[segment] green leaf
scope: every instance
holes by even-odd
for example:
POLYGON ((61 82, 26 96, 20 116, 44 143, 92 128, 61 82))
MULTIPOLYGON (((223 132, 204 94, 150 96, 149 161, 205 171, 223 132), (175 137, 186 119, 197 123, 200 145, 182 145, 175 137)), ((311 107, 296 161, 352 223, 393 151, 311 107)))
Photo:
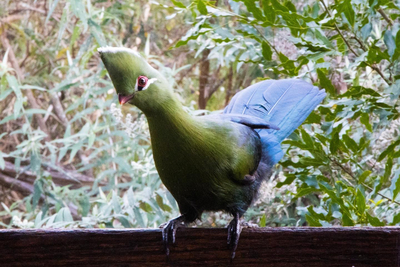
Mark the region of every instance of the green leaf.
POLYGON ((172 211, 171 207, 165 204, 162 197, 157 193, 156 194, 156 201, 160 208, 164 211, 170 212, 172 211))
POLYGON ((372 30, 372 24, 370 23, 368 23, 364 25, 361 30, 361 34, 362 38, 364 41, 369 37, 372 30))
POLYGON ((282 187, 283 185, 287 185, 292 183, 295 180, 296 176, 297 175, 292 174, 288 174, 287 173, 286 178, 283 182, 278 182, 276 186, 278 188, 282 187))
POLYGON ((379 155, 378 160, 379 162, 383 160, 386 156, 393 154, 394 151, 397 145, 398 146, 400 143, 400 139, 391 144, 379 155))
POLYGON ((397 213, 393 218, 393 220, 391 224, 391 225, 395 225, 399 223, 400 223, 400 213, 397 213))
POLYGON ((186 7, 184 4, 176 0, 171 0, 173 4, 177 7, 185 9, 186 7))
POLYGON ((367 170, 368 171, 364 171, 358 178, 358 182, 360 183, 363 183, 367 177, 371 174, 371 171, 367 170))
MULTIPOLYGON (((386 30, 384 36, 384 42, 387 47, 388 51, 388 54, 392 57, 396 48, 396 44, 393 37, 392 32, 390 30, 386 30)), ((400 43, 399 44, 400 46, 400 43)))
POLYGON ((326 74, 321 70, 323 69, 317 69, 317 74, 320 81, 320 87, 324 89, 331 95, 336 95, 336 91, 331 81, 327 78, 326 74))
POLYGON ((138 207, 133 207, 134 215, 135 215, 135 219, 139 226, 142 227, 146 227, 144 220, 142 216, 138 207))
POLYGON ((314 143, 313 140, 309 134, 303 129, 299 130, 301 131, 301 136, 304 143, 306 143, 307 146, 311 149, 315 148, 314 147, 314 143))
POLYGON ((311 187, 306 187, 308 188, 301 188, 297 190, 297 195, 296 193, 295 198, 299 198, 310 194, 314 192, 319 191, 315 188, 311 187))
POLYGON ((262 44, 262 54, 265 60, 271 61, 272 59, 272 51, 270 45, 265 41, 263 41, 262 44))
POLYGON ((342 217, 343 226, 354 226, 354 222, 347 214, 343 214, 342 217))
POLYGON ((353 9, 353 7, 351 3, 351 0, 345 0, 343 4, 344 14, 347 19, 352 27, 354 27, 355 19, 355 13, 353 9))
POLYGON ((367 213, 368 222, 373 226, 385 226, 385 224, 378 219, 379 218, 374 217, 367 213))
POLYGON ((90 201, 88 196, 86 195, 85 194, 79 202, 80 205, 82 210, 82 215, 83 217, 87 216, 90 210, 90 201))
POLYGON ((264 14, 267 20, 272 24, 275 22, 276 16, 274 9, 270 4, 271 3, 267 0, 264 0, 262 1, 263 5, 264 14))
POLYGON ((289 9, 281 4, 282 3, 278 3, 280 2, 276 0, 271 0, 271 3, 275 10, 283 11, 284 12, 289 13, 289 9))
POLYGON ((363 192, 362 193, 360 189, 357 189, 356 200, 358 210, 360 214, 363 214, 365 210, 366 206, 365 199, 363 192))
POLYGON ((205 4, 202 0, 198 0, 197 5, 197 7, 199 11, 202 15, 207 15, 208 13, 207 8, 205 4))
POLYGON ((395 177, 392 179, 390 189, 389 187, 391 194, 392 192, 392 199, 395 200, 400 191, 400 170, 397 170, 395 173, 395 177))
POLYGON ((322 224, 317 220, 319 219, 315 219, 308 214, 306 214, 305 217, 310 227, 311 226, 318 227, 322 226, 322 224))
POLYGON ((397 44, 396 47, 396 48, 392 57, 392 60, 397 60, 400 56, 400 30, 398 30, 396 36, 395 43, 397 44))
POLYGON ((331 154, 336 154, 337 150, 339 149, 340 145, 339 133, 338 132, 334 133, 334 134, 330 143, 330 150, 331 154))
POLYGON ((353 152, 356 153, 358 150, 358 146, 356 142, 346 134, 345 133, 342 137, 344 142, 349 149, 353 152))
POLYGON ((366 113, 362 113, 360 118, 360 122, 365 125, 366 129, 371 132, 372 132, 372 127, 369 121, 369 115, 366 113))
POLYGON ((256 6, 255 1, 256 0, 242 0, 245 5, 246 6, 248 11, 252 13, 257 20, 264 21, 264 18, 262 14, 262 11, 256 6))
POLYGON ((35 208, 39 202, 41 195, 43 192, 41 180, 36 180, 34 183, 34 190, 32 198, 32 204, 34 210, 35 208))
POLYGON ((265 227, 266 225, 266 216, 264 213, 260 220, 259 226, 261 227, 265 227))

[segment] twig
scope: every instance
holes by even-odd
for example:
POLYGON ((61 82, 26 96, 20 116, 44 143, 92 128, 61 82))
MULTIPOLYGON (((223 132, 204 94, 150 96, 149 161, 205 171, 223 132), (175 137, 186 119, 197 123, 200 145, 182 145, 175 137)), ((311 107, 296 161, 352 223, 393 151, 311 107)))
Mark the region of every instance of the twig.
MULTIPOLYGON (((350 176, 352 177, 352 179, 358 182, 370 190, 373 191, 373 188, 372 188, 368 185, 362 182, 359 182, 357 178, 354 173, 350 170, 346 168, 334 158, 330 158, 331 162, 332 161, 346 173, 350 176)), ((397 204, 400 205, 400 203, 378 192, 375 193, 377 194, 383 198, 384 198, 397 204)), ((356 186, 349 181, 350 180, 345 179, 352 187, 354 187, 356 186)))
MULTIPOLYGON (((357 57, 360 55, 353 49, 353 48, 349 43, 337 25, 335 21, 332 23, 334 23, 335 29, 341 37, 343 41, 344 41, 351 52, 357 57)), ((369 64, 368 62, 364 62, 379 74, 389 86, 390 85, 393 84, 387 79, 379 68, 376 64, 369 64)), ((331 18, 334 19, 328 8, 325 4, 323 0, 320 0, 326 11, 331 18)), ((355 38, 357 41, 357 37, 352 37, 355 38)), ((360 43, 359 39, 358 42, 360 43)))
POLYGON ((379 8, 378 11, 382 16, 388 23, 390 26, 393 26, 393 20, 387 16, 385 12, 384 12, 382 8, 379 8))
MULTIPOLYGON (((19 66, 18 62, 16 58, 13 50, 10 44, 6 35, 6 29, 3 24, 2 34, 0 36, 1 42, 4 49, 4 50, 9 51, 8 58, 9 61, 14 69, 15 72, 17 76, 20 81, 23 81, 24 77, 23 73, 19 66)), ((35 117, 38 123, 40 128, 46 135, 46 140, 49 141, 51 140, 48 129, 41 115, 39 114, 35 114, 35 117)), ((27 94, 28 101, 32 108, 37 109, 41 109, 40 105, 37 102, 30 88, 26 90, 26 96, 27 94)))

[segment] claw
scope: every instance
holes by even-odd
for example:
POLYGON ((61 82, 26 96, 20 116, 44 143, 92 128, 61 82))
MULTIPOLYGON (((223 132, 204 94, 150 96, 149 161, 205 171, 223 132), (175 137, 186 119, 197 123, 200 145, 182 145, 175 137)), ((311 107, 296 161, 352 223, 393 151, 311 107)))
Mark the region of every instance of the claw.
POLYGON ((185 220, 185 219, 184 215, 182 215, 178 217, 169 221, 168 222, 164 227, 162 231, 162 235, 163 243, 167 258, 168 256, 169 258, 170 251, 169 247, 169 243, 175 244, 176 238, 176 232, 177 230, 185 220))
POLYGON ((237 248, 241 231, 242 231, 242 228, 240 224, 239 217, 239 213, 235 213, 234 215, 234 219, 229 223, 228 228, 228 232, 227 241, 228 247, 231 251, 232 252, 231 256, 231 260, 233 260, 235 256, 235 252, 237 248))

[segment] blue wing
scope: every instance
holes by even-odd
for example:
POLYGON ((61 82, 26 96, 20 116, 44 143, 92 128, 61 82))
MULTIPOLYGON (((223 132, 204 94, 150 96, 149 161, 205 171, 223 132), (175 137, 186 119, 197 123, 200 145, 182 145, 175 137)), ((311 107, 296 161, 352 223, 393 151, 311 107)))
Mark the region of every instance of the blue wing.
POLYGON ((234 96, 229 104, 224 110, 225 114, 245 115, 259 118, 272 125, 276 125, 280 130, 276 131, 266 128, 258 130, 263 146, 263 153, 264 159, 270 164, 274 165, 282 158, 283 152, 279 144, 294 131, 299 126, 303 123, 303 122, 314 109, 326 96, 325 90, 320 90, 311 84, 301 80, 295 79, 287 79, 285 80, 266 80, 253 85, 241 91, 234 96))
POLYGON ((270 129, 279 130, 279 127, 271 123, 270 122, 258 117, 248 115, 234 114, 218 114, 214 115, 207 115, 206 117, 213 119, 228 121, 231 121, 237 123, 243 124, 251 128, 256 129, 270 129))

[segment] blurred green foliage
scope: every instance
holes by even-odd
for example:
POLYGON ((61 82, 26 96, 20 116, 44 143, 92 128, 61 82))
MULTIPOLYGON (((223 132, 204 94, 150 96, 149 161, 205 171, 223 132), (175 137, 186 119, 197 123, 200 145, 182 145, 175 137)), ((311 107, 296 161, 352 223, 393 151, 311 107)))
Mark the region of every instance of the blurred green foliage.
MULTIPOLYGON (((234 93, 261 79, 301 78, 326 89, 329 95, 325 101, 283 145, 287 156, 277 165, 273 176, 261 188, 259 198, 245 215, 246 219, 263 226, 395 225, 400 223, 399 99, 400 93, 400 2, 388 0, 286 1, 275 0, 209 1, 90 1, 60 0, 35 2, 7 0, 1 3, 1 53, 3 59, 0 65, 0 169, 4 169, 0 177, 1 227, 154 227, 179 214, 176 202, 160 182, 153 162, 147 125, 144 116, 133 107, 119 109, 116 95, 96 52, 97 47, 105 45, 130 47, 138 50, 170 80, 188 111, 196 115, 205 113, 194 109, 203 102, 208 110, 215 110, 223 107, 234 93), (205 83, 201 81, 201 73, 208 75, 205 83)), ((230 216, 222 213, 205 213, 202 225, 225 226, 230 216)))

